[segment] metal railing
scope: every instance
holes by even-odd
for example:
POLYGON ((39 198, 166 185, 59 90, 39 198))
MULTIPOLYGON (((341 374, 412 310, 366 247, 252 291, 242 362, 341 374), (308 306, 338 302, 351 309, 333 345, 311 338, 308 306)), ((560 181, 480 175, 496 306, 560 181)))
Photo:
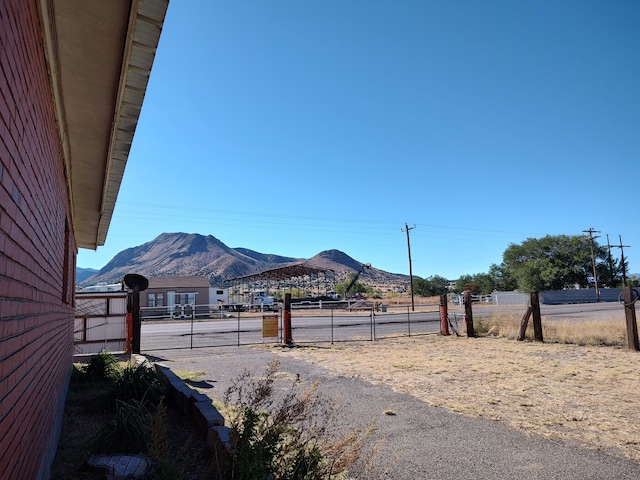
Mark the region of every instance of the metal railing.
MULTIPOLYGON (((417 311, 411 311, 409 306, 392 306, 381 304, 377 308, 359 309, 346 309, 330 308, 325 305, 322 309, 299 308, 292 311, 292 335, 294 343, 330 343, 350 341, 371 341, 400 336, 412 336, 439 333, 440 329, 438 305, 423 306, 417 311)), ((281 343, 282 339, 282 312, 222 312, 210 311, 217 316, 204 318, 194 313, 188 318, 171 318, 143 317, 141 347, 142 351, 173 349, 281 343), (277 321, 277 328, 273 328, 273 321, 277 321)))

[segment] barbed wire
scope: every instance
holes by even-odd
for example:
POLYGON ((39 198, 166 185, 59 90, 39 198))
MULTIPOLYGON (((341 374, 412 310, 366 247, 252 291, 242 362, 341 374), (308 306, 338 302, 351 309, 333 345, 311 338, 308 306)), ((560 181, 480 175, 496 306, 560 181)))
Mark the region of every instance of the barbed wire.
POLYGON ((624 300, 623 295, 624 292, 621 292, 618 297, 618 302, 622 304, 626 307, 628 307, 632 306, 636 303, 640 296, 640 292, 637 289, 633 288, 631 289, 632 295, 632 299, 630 303, 626 303, 624 300))

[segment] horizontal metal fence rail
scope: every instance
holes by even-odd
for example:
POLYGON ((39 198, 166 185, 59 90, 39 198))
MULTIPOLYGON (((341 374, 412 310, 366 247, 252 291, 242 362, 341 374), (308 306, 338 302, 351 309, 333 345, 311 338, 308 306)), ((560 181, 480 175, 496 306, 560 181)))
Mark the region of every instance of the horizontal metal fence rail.
MULTIPOLYGON (((172 318, 143 320, 142 327, 141 350, 190 349, 196 348, 280 343, 282 339, 282 312, 236 312, 220 318, 196 319, 180 319, 172 318), (277 336, 266 336, 264 334, 274 335, 274 331, 266 325, 268 321, 277 321, 277 336)), ((407 306, 393 311, 360 310, 355 312, 327 308, 321 311, 307 312, 303 314, 292 314, 292 335, 294 343, 328 343, 354 341, 371 341, 403 336, 412 336, 439 333, 440 329, 439 311, 423 311, 413 312, 407 306)))

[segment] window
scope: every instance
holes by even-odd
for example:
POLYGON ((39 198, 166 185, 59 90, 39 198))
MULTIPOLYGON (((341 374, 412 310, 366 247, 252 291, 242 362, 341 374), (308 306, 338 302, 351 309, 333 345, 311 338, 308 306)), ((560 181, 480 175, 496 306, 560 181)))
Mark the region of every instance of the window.
POLYGON ((184 305, 191 304, 191 305, 195 304, 195 293, 179 293, 177 294, 176 295, 176 303, 182 305, 184 305))
POLYGON ((148 306, 151 307, 155 307, 156 305, 156 294, 154 293, 148 293, 148 306))
POLYGON ((165 305, 164 300, 164 293, 159 293, 157 294, 156 295, 156 306, 160 307, 165 305))

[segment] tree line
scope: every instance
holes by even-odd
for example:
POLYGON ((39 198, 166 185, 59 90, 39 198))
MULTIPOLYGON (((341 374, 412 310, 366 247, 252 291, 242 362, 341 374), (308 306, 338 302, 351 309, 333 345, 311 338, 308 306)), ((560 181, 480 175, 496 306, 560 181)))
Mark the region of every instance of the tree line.
MULTIPOLYGON (((453 290, 458 293, 468 290, 477 295, 488 294, 494 291, 509 291, 516 290, 524 292, 594 287, 594 278, 590 237, 578 235, 549 235, 542 238, 528 238, 520 244, 510 244, 503 254, 503 260, 500 265, 492 264, 487 273, 479 273, 460 276, 453 290)), ((604 288, 623 287, 623 272, 628 268, 628 262, 612 258, 610 249, 598 244, 594 239, 593 250, 598 286, 604 288)), ((449 292, 449 280, 437 275, 426 278, 414 278, 413 284, 414 294, 424 296, 434 296, 449 292)))

